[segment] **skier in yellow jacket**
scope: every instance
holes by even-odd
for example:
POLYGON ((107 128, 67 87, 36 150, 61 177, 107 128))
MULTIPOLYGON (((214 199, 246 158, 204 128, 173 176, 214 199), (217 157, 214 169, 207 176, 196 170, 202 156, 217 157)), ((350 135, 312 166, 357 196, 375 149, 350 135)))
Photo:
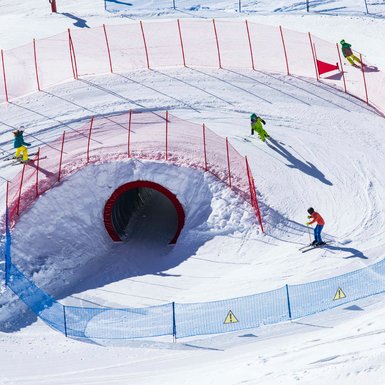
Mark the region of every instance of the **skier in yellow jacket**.
POLYGON ((254 113, 250 116, 251 122, 251 135, 254 135, 255 130, 257 132, 260 139, 264 142, 269 136, 267 132, 266 132, 261 124, 265 125, 267 123, 261 118, 254 113))

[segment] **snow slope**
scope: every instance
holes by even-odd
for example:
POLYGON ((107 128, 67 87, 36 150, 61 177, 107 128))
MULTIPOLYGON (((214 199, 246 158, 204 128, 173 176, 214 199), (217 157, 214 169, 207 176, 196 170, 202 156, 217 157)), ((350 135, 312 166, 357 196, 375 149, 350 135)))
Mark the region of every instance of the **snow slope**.
MULTIPOLYGON (((305 79, 247 71, 170 69, 159 71, 141 71, 120 75, 101 76, 63 85, 0 106, 2 131, 0 137, 1 148, 11 149, 10 132, 21 124, 27 125, 26 139, 38 146, 60 135, 63 129, 75 128, 92 115, 137 109, 168 108, 175 115, 206 125, 222 136, 228 136, 231 143, 249 159, 261 198, 263 216, 266 222, 266 235, 260 234, 253 218, 251 208, 213 179, 196 171, 182 170, 180 176, 195 188, 181 193, 189 204, 190 220, 179 244, 173 250, 137 245, 133 248, 108 246, 96 203, 105 200, 103 185, 117 182, 113 175, 122 175, 120 163, 97 171, 91 167, 73 176, 61 186, 44 195, 21 219, 14 232, 15 261, 25 272, 64 303, 79 306, 146 306, 169 302, 201 302, 256 293, 289 284, 306 282, 348 272, 383 259, 384 189, 384 119, 364 104, 351 97, 305 79), (326 218, 325 238, 336 240, 332 247, 300 255, 297 249, 309 239, 304 223, 308 206, 314 206, 326 218), (267 143, 242 140, 249 132, 249 115, 253 110, 265 117, 272 140, 267 143), (49 226, 37 227, 37 217, 48 220, 49 226)), ((381 321, 383 296, 377 296, 294 322, 226 335, 186 339, 175 344, 167 339, 114 343, 86 344, 66 339, 27 313, 13 322, 21 307, 4 291, 0 300, 1 329, 0 384, 128 384, 182 384, 242 384, 322 384, 326 381, 341 384, 382 384, 384 348, 380 336, 384 331, 381 321)), ((364 26, 353 42, 379 66, 385 64, 385 58, 378 50, 383 31, 383 20, 357 16, 293 15, 269 15, 255 15, 256 19, 303 30, 317 22, 322 31, 310 32, 337 41, 348 25, 364 26), (371 38, 364 50, 359 45, 366 33, 371 38)), ((43 6, 30 0, 30 10, 27 14, 17 5, 4 5, 7 28, 14 31, 6 42, 20 44, 38 33, 40 37, 65 30, 74 19, 59 15, 51 16, 43 6), (23 20, 39 20, 39 26, 33 24, 21 34, 19 24, 23 20)), ((76 14, 92 25, 125 21, 117 15, 108 15, 107 21, 101 9, 93 9, 91 2, 84 2, 76 14)), ((158 182, 171 183, 164 165, 153 163, 133 167, 131 178, 138 172, 156 176, 158 182)), ((1 164, 1 178, 11 178, 19 169, 1 164)))

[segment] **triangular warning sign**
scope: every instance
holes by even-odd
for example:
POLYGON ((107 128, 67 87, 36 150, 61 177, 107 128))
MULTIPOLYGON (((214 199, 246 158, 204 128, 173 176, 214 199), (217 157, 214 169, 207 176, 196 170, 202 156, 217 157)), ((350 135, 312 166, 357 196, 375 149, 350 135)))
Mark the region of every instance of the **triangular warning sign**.
POLYGON ((337 300, 341 299, 346 298, 346 296, 342 289, 340 288, 338 288, 338 289, 333 299, 333 300, 337 300))
POLYGON ((239 322, 237 318, 234 315, 231 310, 228 313, 224 322, 224 324, 235 323, 239 322))
POLYGON ((316 59, 319 76, 321 74, 335 70, 339 70, 339 67, 337 62, 334 66, 334 64, 332 64, 325 62, 321 61, 317 59, 317 61, 316 59))

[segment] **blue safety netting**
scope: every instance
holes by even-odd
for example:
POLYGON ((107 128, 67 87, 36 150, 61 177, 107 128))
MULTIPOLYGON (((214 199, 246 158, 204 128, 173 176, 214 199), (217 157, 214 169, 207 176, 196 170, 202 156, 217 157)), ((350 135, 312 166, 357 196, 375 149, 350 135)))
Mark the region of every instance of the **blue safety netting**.
POLYGON ((144 308, 88 308, 63 305, 32 282, 11 261, 11 236, 7 226, 5 246, 3 242, 0 252, 4 253, 7 275, 7 285, 30 309, 50 326, 70 337, 90 339, 130 339, 170 335, 179 338, 197 335, 222 333, 258 327, 299 318, 335 307, 359 299, 385 291, 385 259, 369 267, 331 278, 299 285, 288 285, 271 291, 248 296, 218 301, 187 304, 172 303, 144 308))

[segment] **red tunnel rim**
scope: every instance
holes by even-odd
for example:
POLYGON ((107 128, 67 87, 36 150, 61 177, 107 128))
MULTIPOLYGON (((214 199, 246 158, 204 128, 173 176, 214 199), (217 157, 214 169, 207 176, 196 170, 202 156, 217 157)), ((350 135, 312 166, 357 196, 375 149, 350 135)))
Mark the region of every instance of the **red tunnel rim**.
POLYGON ((175 234, 169 244, 175 244, 183 228, 185 221, 185 215, 183 207, 177 198, 176 195, 169 191, 168 189, 157 183, 149 181, 133 181, 120 186, 115 190, 107 201, 104 208, 104 221, 105 227, 112 240, 116 242, 122 242, 119 236, 115 230, 112 221, 112 209, 114 205, 120 196, 125 192, 132 189, 139 188, 150 188, 155 190, 161 193, 165 196, 171 201, 175 208, 177 213, 178 219, 178 226, 175 234))

